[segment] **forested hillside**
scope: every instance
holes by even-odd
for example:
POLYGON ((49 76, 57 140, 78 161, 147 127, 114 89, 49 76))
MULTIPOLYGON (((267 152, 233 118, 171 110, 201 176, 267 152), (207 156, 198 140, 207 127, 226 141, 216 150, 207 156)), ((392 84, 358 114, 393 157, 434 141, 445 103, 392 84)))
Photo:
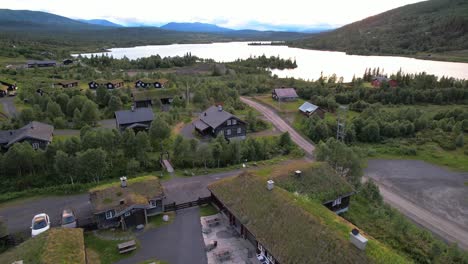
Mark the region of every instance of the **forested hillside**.
POLYGON ((345 26, 333 31, 317 35, 307 39, 291 43, 291 45, 305 48, 344 51, 354 54, 393 54, 414 55, 420 53, 428 54, 455 51, 468 50, 468 0, 431 0, 398 8, 345 26))

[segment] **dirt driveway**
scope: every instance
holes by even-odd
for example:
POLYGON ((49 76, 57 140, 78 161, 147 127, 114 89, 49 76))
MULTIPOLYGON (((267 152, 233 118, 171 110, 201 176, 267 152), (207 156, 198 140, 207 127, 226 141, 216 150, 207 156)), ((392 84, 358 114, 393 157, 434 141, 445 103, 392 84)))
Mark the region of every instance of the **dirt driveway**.
POLYGON ((458 242, 462 248, 468 249, 468 186, 464 184, 468 181, 468 173, 453 172, 441 167, 430 164, 422 161, 412 160, 370 160, 365 171, 366 176, 375 180, 379 185, 382 194, 386 202, 397 208, 409 217, 414 221, 424 226, 445 239, 452 242, 458 242))

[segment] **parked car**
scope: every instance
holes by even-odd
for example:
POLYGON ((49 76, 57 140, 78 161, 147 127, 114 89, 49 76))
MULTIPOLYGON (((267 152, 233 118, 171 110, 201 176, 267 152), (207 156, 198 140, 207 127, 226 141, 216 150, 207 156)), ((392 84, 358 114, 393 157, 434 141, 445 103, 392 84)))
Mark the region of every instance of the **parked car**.
POLYGON ((35 215, 33 219, 32 220, 31 233, 32 237, 34 237, 50 229, 50 219, 48 215, 44 213, 40 213, 42 214, 35 215))
POLYGON ((62 215, 61 222, 61 226, 64 228, 76 228, 77 226, 77 221, 76 216, 73 210, 68 208, 63 210, 62 215))

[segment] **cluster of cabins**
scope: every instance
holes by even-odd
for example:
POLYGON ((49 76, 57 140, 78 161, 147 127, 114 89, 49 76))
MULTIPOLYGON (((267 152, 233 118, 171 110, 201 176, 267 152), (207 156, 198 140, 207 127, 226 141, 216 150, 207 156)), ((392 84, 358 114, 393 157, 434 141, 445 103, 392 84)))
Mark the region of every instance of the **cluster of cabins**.
MULTIPOLYGON (((290 102, 297 101, 299 98, 295 89, 293 88, 286 88, 282 87, 284 88, 278 88, 273 90, 272 93, 272 98, 277 101, 280 102, 290 102)), ((308 117, 315 115, 323 119, 325 114, 325 111, 321 108, 320 107, 309 102, 304 102, 298 109, 300 113, 301 113, 308 117)))

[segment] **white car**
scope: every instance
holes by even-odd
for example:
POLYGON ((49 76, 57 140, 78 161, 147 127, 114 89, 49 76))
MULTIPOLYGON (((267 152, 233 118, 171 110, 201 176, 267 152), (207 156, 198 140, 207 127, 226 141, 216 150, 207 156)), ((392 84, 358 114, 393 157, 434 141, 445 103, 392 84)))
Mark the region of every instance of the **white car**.
POLYGON ((36 215, 35 215, 33 219, 32 220, 31 233, 32 237, 34 237, 50 229, 50 220, 48 215, 44 213, 36 215))

